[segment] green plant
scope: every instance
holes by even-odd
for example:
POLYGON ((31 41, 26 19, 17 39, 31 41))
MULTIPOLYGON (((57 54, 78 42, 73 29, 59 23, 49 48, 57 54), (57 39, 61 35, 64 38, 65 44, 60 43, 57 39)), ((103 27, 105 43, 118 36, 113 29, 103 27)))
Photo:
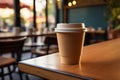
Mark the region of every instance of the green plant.
POLYGON ((105 14, 106 18, 106 19, 111 28, 116 29, 120 29, 120 0, 107 0, 107 8, 105 12, 106 16, 105 14))

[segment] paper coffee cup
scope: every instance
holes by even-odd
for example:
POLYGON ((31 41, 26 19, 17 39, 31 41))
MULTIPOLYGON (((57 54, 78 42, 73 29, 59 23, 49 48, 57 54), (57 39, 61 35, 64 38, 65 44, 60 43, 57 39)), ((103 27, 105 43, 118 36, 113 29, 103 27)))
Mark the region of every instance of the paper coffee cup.
POLYGON ((78 24, 57 24, 57 28, 55 28, 55 32, 57 33, 57 37, 59 49, 59 52, 61 63, 66 64, 79 64, 80 56, 81 55, 84 42, 85 30, 86 30, 84 24, 82 23, 78 24))

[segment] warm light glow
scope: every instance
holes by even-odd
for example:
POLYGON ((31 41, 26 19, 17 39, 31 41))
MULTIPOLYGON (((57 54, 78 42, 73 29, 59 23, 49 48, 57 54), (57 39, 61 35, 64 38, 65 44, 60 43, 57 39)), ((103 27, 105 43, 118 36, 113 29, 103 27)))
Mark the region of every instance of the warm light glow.
POLYGON ((59 2, 61 0, 56 0, 59 2))
POLYGON ((20 2, 21 2, 28 5, 33 5, 33 0, 20 0, 20 2))
POLYGON ((72 4, 75 5, 76 5, 76 1, 74 0, 73 0, 72 4))
POLYGON ((49 0, 49 3, 52 4, 52 0, 49 0))
POLYGON ((6 8, 2 9, 4 8, 0 8, 0 17, 4 18, 8 17, 13 14, 14 14, 14 10, 12 9, 6 8))
POLYGON ((32 15, 32 13, 29 9, 25 8, 24 8, 20 10, 21 15, 25 18, 27 19, 28 18, 32 15))
MULTIPOLYGON (((43 9, 43 7, 44 9, 46 5, 46 1, 44 0, 35 0, 36 6, 36 10, 39 11, 43 9)), ((23 3, 31 6, 32 9, 33 5, 33 0, 21 0, 19 1, 23 3)), ((49 1, 52 2, 52 0, 49 1)))
POLYGON ((60 0, 57 0, 57 3, 58 9, 61 9, 61 5, 62 5, 60 0))
POLYGON ((71 1, 70 3, 69 1, 68 6, 71 7, 72 5, 71 1))

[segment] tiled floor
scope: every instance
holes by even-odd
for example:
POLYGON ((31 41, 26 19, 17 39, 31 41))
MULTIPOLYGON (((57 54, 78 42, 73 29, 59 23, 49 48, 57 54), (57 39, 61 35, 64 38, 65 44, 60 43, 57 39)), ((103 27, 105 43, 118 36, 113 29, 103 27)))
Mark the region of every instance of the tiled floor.
MULTIPOLYGON (((32 75, 27 75, 29 76, 29 80, 44 80, 40 78, 32 75)), ((13 80, 20 80, 20 78, 18 73, 14 73, 12 74, 13 80)), ((23 80, 27 80, 25 75, 21 75, 23 76, 23 80)), ((6 75, 5 80, 10 80, 8 75, 7 77, 6 75)), ((0 80, 1 80, 1 79, 0 78, 0 80)))
MULTIPOLYGON (((23 53, 22 58, 22 60, 27 59, 29 59, 31 55, 31 53, 29 52, 25 53, 23 53)), ((14 80, 20 80, 20 77, 18 73, 16 72, 14 73, 12 73, 13 79, 14 80)), ((44 79, 31 75, 27 75, 29 76, 29 80, 42 80, 44 79)), ((22 74, 23 78, 23 80, 27 80, 26 77, 26 75, 24 74, 22 74)), ((10 80, 9 77, 10 76, 5 76, 5 80, 10 80)), ((6 54, 8 55, 4 55, 4 56, 9 57, 11 55, 6 54)), ((0 79, 1 80, 1 77, 0 79)))

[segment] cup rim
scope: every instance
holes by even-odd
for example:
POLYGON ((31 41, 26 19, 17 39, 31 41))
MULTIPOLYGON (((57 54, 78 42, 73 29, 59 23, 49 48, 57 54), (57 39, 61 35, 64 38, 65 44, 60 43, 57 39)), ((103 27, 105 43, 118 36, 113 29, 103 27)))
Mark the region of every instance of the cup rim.
POLYGON ((88 28, 56 28, 54 29, 66 30, 83 30, 88 28))
POLYGON ((87 29, 88 28, 68 28, 70 29, 66 28, 55 28, 55 32, 80 32, 85 31, 86 33, 87 29))

